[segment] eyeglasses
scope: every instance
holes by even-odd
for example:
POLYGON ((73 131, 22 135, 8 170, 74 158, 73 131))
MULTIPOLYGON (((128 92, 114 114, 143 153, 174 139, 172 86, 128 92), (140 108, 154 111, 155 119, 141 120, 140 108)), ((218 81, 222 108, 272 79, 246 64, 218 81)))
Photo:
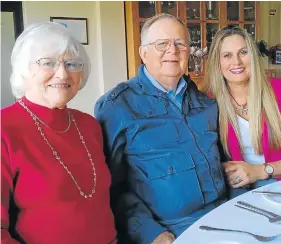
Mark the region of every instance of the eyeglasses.
POLYGON ((64 63, 65 69, 70 72, 81 72, 83 69, 84 65, 82 61, 75 59, 68 60, 64 61, 59 61, 58 59, 54 58, 42 58, 36 61, 36 62, 39 66, 40 67, 46 70, 55 71, 59 68, 60 64, 60 63, 64 63))
POLYGON ((174 43, 175 47, 179 50, 186 50, 187 48, 187 43, 182 39, 175 40, 165 39, 159 39, 154 42, 149 43, 141 46, 144 46, 142 47, 149 45, 155 45, 156 50, 161 51, 165 51, 169 49, 171 45, 172 41, 174 43))

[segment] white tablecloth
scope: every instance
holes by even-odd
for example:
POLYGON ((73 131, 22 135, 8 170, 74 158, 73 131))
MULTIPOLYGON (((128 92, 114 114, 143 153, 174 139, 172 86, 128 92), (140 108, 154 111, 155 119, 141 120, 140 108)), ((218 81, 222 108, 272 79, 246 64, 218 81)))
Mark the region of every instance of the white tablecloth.
MULTIPOLYGON (((251 236, 244 234, 229 232, 208 231, 199 229, 199 226, 204 225, 218 228, 233 229, 237 229, 250 232, 256 234, 268 236, 279 234, 281 234, 281 224, 273 224, 268 221, 268 218, 239 208, 234 206, 238 201, 244 201, 256 206, 277 214, 281 216, 281 204, 271 202, 264 198, 262 194, 253 194, 252 192, 248 192, 229 201, 215 209, 197 221, 178 237, 174 244, 262 244, 251 236)), ((276 186, 281 190, 281 183, 280 181, 267 186, 266 187, 273 186, 276 190, 276 186)), ((281 239, 279 239, 274 241, 268 242, 270 244, 281 244, 281 239)), ((264 187, 262 187, 257 190, 262 190, 264 187)))

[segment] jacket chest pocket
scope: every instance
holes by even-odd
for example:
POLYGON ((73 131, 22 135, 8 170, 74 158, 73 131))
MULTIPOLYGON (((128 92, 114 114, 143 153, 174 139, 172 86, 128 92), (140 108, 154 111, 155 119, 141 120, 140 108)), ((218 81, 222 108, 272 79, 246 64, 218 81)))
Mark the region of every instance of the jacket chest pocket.
POLYGON ((142 169, 148 181, 143 182, 141 191, 146 193, 142 196, 156 215, 161 219, 171 219, 183 217, 202 207, 204 203, 204 201, 197 174, 194 162, 189 154, 181 153, 171 153, 169 156, 155 159, 146 162, 142 165, 142 169))

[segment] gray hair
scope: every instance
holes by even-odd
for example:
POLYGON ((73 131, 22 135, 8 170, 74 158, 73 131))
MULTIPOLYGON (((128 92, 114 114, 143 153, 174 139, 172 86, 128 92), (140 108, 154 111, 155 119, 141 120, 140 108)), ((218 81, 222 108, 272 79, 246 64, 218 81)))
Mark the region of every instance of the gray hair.
MULTIPOLYGON (((186 28, 185 23, 180 19, 172 15, 166 13, 162 13, 157 15, 156 15, 148 19, 143 25, 141 29, 141 45, 143 45, 145 44, 145 40, 149 30, 152 25, 156 22, 160 20, 167 19, 173 20, 178 22, 179 23, 185 28, 186 28)), ((188 29, 187 30, 188 41, 190 42, 190 37, 188 29)))
POLYGON ((81 85, 80 90, 84 87, 88 79, 90 71, 90 60, 83 46, 74 38, 71 35, 67 28, 60 24, 52 22, 43 22, 30 25, 23 31, 16 41, 13 49, 11 58, 12 72, 10 79, 13 95, 17 98, 22 98, 25 94, 25 76, 30 75, 30 63, 42 58, 42 55, 46 55, 43 57, 50 57, 62 55, 68 53, 75 57, 79 58, 84 64, 81 77, 81 85))

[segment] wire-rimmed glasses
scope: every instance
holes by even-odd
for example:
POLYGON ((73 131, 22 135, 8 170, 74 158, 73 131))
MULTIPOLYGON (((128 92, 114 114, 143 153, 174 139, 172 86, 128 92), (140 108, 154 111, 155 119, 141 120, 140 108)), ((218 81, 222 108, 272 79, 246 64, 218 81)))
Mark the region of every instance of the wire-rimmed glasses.
POLYGON ((46 70, 55 71, 59 68, 60 64, 63 63, 65 67, 66 70, 70 72, 81 72, 83 69, 84 65, 82 61, 78 59, 73 59, 62 61, 57 60, 59 59, 53 58, 42 58, 38 60, 35 62, 39 65, 38 66, 46 70))
POLYGON ((172 41, 174 43, 175 47, 179 50, 186 50, 187 48, 187 44, 185 40, 183 39, 178 39, 174 40, 168 39, 159 39, 154 42, 153 42, 146 44, 142 45, 143 47, 149 45, 155 45, 156 50, 161 51, 165 51, 169 49, 171 45, 172 41))

